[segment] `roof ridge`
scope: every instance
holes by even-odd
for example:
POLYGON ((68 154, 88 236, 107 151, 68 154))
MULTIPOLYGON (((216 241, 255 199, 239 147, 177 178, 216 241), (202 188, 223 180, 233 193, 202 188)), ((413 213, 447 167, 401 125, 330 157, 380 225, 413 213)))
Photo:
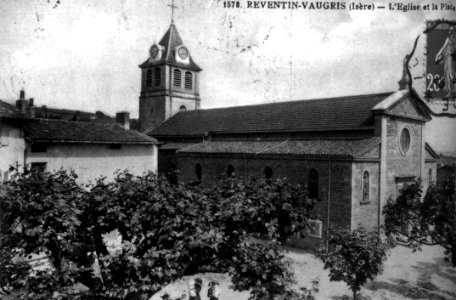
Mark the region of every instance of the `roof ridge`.
POLYGON ((195 110, 191 110, 179 112, 179 113, 186 114, 195 113, 201 111, 209 111, 229 109, 250 107, 261 106, 277 105, 289 103, 305 102, 326 101, 332 101, 340 99, 358 98, 365 97, 376 97, 381 96, 392 95, 395 92, 389 92, 370 94, 363 94, 347 96, 340 96, 323 98, 309 99, 303 99, 289 100, 270 103, 265 103, 253 104, 233 106, 211 108, 195 110))

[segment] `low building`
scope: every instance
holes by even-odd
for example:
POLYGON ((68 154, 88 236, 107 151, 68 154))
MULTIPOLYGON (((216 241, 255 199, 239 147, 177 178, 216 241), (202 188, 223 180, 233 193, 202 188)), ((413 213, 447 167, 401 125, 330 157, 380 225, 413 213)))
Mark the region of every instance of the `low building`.
POLYGON ((108 117, 96 118, 97 114, 84 113, 80 114, 70 110, 51 109, 53 119, 39 118, 35 117, 36 110, 33 105, 33 100, 26 100, 23 91, 21 91, 20 99, 16 101, 16 107, 0 100, 0 175, 1 182, 10 179, 11 172, 15 167, 21 172, 25 168, 35 173, 62 169, 75 171, 80 183, 93 182, 102 176, 112 181, 116 171, 128 170, 132 174, 141 175, 147 172, 157 172, 157 141, 151 137, 129 129, 129 114, 124 112, 118 113, 115 119, 108 117), (85 121, 73 121, 72 114, 85 117, 80 119, 85 121))
POLYGON ((36 123, 27 123, 24 127, 24 136, 28 142, 28 146, 25 152, 26 161, 32 172, 51 171, 61 169, 74 170, 79 177, 80 182, 94 182, 98 177, 105 176, 109 180, 113 179, 116 171, 128 170, 131 174, 141 175, 147 172, 157 172, 157 157, 156 140, 133 130, 127 130, 116 124, 43 119, 35 119, 36 123))

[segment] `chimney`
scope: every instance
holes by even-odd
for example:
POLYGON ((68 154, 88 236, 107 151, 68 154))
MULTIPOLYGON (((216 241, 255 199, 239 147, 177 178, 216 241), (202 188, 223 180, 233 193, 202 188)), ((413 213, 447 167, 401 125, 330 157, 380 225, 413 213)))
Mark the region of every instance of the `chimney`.
POLYGON ((26 91, 22 90, 20 92, 20 97, 16 102, 16 106, 22 113, 27 114, 28 111, 29 101, 25 99, 25 92, 26 91))
POLYGON ((28 104, 28 113, 30 117, 34 118, 35 116, 35 115, 34 98, 30 98, 28 104))
POLYGON ((116 122, 120 123, 122 127, 126 130, 130 130, 130 125, 129 112, 123 111, 124 112, 120 112, 116 113, 116 122))

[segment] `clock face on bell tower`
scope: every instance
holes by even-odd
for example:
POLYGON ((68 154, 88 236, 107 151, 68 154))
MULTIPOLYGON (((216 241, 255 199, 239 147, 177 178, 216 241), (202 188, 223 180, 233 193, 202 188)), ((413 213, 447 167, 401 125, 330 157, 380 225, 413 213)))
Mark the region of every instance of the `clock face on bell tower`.
POLYGON ((179 47, 178 54, 181 59, 186 59, 188 56, 188 51, 185 47, 181 47, 180 49, 179 47))
POLYGON ((157 46, 155 45, 153 45, 150 50, 150 55, 152 58, 156 58, 158 54, 159 50, 157 46))

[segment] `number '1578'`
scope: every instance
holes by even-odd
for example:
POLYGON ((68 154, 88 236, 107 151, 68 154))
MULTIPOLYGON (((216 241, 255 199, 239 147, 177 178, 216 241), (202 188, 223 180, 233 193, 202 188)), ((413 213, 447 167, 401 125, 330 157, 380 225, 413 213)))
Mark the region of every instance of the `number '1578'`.
POLYGON ((223 3, 223 7, 226 8, 239 8, 240 6, 240 2, 238 1, 224 1, 223 3))

